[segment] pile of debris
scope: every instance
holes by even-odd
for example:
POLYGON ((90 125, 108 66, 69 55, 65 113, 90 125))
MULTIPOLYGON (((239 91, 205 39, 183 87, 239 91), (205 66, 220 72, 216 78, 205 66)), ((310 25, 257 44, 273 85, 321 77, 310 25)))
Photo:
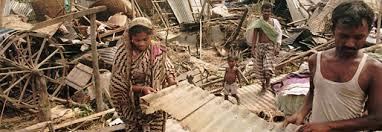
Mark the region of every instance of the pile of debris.
MULTIPOLYGON (((0 124, 0 129, 5 128, 16 129, 31 126, 24 129, 25 131, 43 128, 52 124, 51 129, 85 129, 93 124, 87 122, 97 119, 105 115, 109 118, 116 118, 111 114, 115 111, 110 103, 110 97, 108 88, 111 75, 111 69, 118 42, 132 18, 140 16, 149 17, 156 26, 155 40, 163 42, 168 48, 169 56, 176 68, 178 81, 187 80, 189 83, 215 94, 219 94, 222 89, 222 83, 224 75, 224 69, 227 65, 224 59, 229 55, 236 55, 240 57, 239 69, 244 82, 248 85, 257 81, 251 71, 253 66, 251 59, 250 46, 246 42, 245 37, 246 27, 255 19, 259 18, 261 3, 266 0, 198 0, 194 1, 178 0, 155 1, 149 0, 114 0, 58 0, 54 1, 36 0, 29 2, 21 2, 17 0, 5 0, 7 5, 5 11, 6 16, 1 21, 4 28, 0 28, 0 105, 3 110, 0 117, 0 123, 3 116, 16 111, 23 113, 37 113, 41 111, 50 111, 52 120, 30 126, 38 121, 32 121, 28 124, 7 126, 0 124), (94 113, 95 104, 97 96, 95 91, 93 69, 99 69, 100 73, 99 83, 106 99, 104 99, 106 111, 94 113), (77 116, 83 117, 70 122, 63 121, 77 116), (69 108, 76 107, 77 109, 68 109, 63 107, 62 104, 69 108), (99 66, 93 66, 96 59, 99 66), (50 105, 54 108, 46 107, 50 105), (93 50, 96 46, 97 50, 93 50)), ((295 71, 306 59, 311 54, 334 47, 334 42, 330 33, 329 16, 334 6, 345 0, 303 0, 297 1, 279 0, 274 2, 274 13, 281 23, 283 32, 282 50, 276 59, 278 75, 295 71)), ((379 42, 377 33, 380 29, 376 29, 375 34, 369 35, 370 45, 379 42)), ((369 49, 374 56, 380 57, 381 51, 376 48, 369 49)), ((367 1, 375 9, 374 0, 367 1)), ((249 85, 248 89, 255 90, 254 85, 249 85)), ((33 115, 28 114, 29 120, 33 119, 33 115)), ((8 125, 12 124, 11 120, 7 121, 8 125)))

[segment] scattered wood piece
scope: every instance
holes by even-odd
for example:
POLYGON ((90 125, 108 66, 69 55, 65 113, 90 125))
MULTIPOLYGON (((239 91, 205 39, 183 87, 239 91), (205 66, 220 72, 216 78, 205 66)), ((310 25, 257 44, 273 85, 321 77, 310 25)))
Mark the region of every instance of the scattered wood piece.
MULTIPOLYGON (((235 25, 238 26, 239 26, 239 24, 232 20, 228 20, 228 22, 230 22, 235 25)), ((239 28, 242 29, 240 30, 245 32, 247 30, 243 27, 239 28)))
POLYGON ((90 8, 90 9, 74 13, 72 13, 58 17, 45 21, 35 24, 33 28, 30 30, 36 30, 51 25, 65 21, 69 21, 73 19, 81 17, 87 15, 93 14, 99 12, 107 10, 105 6, 100 6, 98 7, 90 8))
POLYGON ((313 53, 316 53, 318 49, 319 49, 326 46, 331 44, 334 43, 334 39, 332 40, 331 40, 328 42, 324 44, 322 44, 311 49, 302 53, 301 53, 298 55, 289 59, 278 64, 277 64, 275 68, 276 68, 276 69, 281 67, 293 61, 307 56, 313 53))
POLYGON ((207 83, 201 85, 200 87, 204 87, 212 84, 218 83, 224 81, 224 78, 221 78, 217 79, 213 81, 211 81, 207 83))
POLYGON ((103 128, 99 130, 100 129, 95 130, 91 130, 85 131, 83 132, 112 132, 125 129, 126 128, 126 124, 121 124, 117 125, 109 127, 103 128))
POLYGON ((308 18, 304 18, 302 19, 288 23, 287 26, 294 25, 292 24, 298 23, 304 21, 308 20, 306 19, 308 18))
POLYGON ((240 22, 235 31, 228 39, 224 44, 223 46, 224 46, 231 43, 235 40, 236 40, 236 39, 239 34, 241 28, 244 21, 247 16, 249 9, 246 9, 242 17, 241 18, 240 22))
POLYGON ((25 128, 18 130, 15 131, 18 132, 24 132, 37 131, 35 130, 43 128, 47 127, 48 124, 53 123, 50 121, 44 121, 46 122, 41 122, 25 128))
POLYGON ((111 109, 97 113, 93 114, 89 116, 73 120, 69 121, 59 124, 55 125, 54 128, 55 130, 71 125, 82 122, 86 121, 90 121, 100 118, 100 116, 103 116, 107 114, 115 112, 115 111, 114 107, 113 109, 111 109))
MULTIPOLYGON (((82 122, 91 121, 97 119, 101 116, 103 116, 109 113, 111 113, 115 112, 115 108, 111 109, 97 113, 90 115, 86 117, 81 118, 69 121, 56 125, 54 127, 55 130, 71 125, 82 122)), ((17 132, 27 132, 39 129, 44 128, 49 124, 53 122, 50 121, 45 121, 47 122, 41 122, 31 126, 18 130, 15 131, 17 132)), ((48 131, 46 128, 44 131, 48 131)))
POLYGON ((52 97, 51 95, 50 100, 52 101, 56 101, 63 104, 67 104, 77 106, 85 109, 91 111, 87 105, 78 103, 73 101, 74 100, 67 100, 55 97, 52 97))
POLYGON ((124 31, 126 28, 127 27, 119 27, 119 28, 112 30, 110 30, 104 33, 98 35, 99 38, 102 38, 116 33, 124 31))
POLYGON ((33 105, 33 106, 23 102, 22 101, 20 105, 18 102, 18 100, 13 100, 15 99, 10 98, 7 96, 1 93, 0 96, 0 98, 4 98, 3 99, 8 101, 9 102, 14 106, 17 108, 27 108, 27 110, 33 113, 37 113, 39 111, 35 110, 36 106, 33 105))
POLYGON ((246 78, 242 71, 238 69, 238 70, 240 74, 241 78, 243 78, 246 84, 249 85, 250 83, 248 79, 246 78))
POLYGON ((361 49, 362 52, 371 52, 377 49, 382 48, 382 44, 378 44, 365 48, 361 49))

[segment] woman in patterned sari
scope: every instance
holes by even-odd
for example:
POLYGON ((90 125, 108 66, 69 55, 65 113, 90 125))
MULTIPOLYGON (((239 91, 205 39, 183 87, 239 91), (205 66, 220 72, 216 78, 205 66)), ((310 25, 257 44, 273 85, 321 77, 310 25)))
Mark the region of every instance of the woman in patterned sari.
POLYGON ((112 72, 111 87, 110 87, 112 98, 112 102, 121 118, 126 123, 126 131, 136 131, 140 132, 144 131, 157 132, 163 132, 165 129, 166 113, 162 111, 159 111, 152 114, 144 114, 139 105, 139 97, 161 90, 165 86, 176 84, 173 66, 167 57, 165 48, 158 43, 154 43, 150 40, 153 33, 153 24, 146 18, 140 17, 134 19, 130 24, 122 39, 118 43, 118 49, 114 59, 112 72))

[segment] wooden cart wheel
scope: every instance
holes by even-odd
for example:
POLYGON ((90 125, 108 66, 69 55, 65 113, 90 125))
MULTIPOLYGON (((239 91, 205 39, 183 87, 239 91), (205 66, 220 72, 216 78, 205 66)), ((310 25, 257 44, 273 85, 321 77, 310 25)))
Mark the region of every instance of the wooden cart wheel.
POLYGON ((0 95, 7 97, 8 101, 19 106, 17 107, 36 108, 38 96, 36 89, 39 88, 36 83, 37 76, 42 77, 46 79, 49 94, 55 95, 63 85, 63 81, 61 81, 66 75, 65 60, 62 47, 57 46, 56 41, 44 34, 22 31, 24 32, 17 32, 13 33, 0 44, 0 95))

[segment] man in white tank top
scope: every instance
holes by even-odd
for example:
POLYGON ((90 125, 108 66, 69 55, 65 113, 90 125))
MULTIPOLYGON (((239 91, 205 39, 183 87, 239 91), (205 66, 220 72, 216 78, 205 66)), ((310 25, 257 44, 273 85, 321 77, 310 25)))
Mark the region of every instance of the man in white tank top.
POLYGON ((335 48, 312 55, 309 59, 309 66, 312 77, 310 82, 311 86, 303 106, 300 111, 296 113, 292 116, 287 118, 286 124, 291 123, 302 125, 299 130, 305 132, 348 131, 375 130, 382 130, 382 81, 378 79, 382 78, 382 64, 374 59, 370 57, 358 50, 365 46, 367 37, 370 31, 374 15, 372 9, 362 1, 345 2, 336 7, 332 14, 332 30, 334 34, 335 42, 335 48), (304 118, 312 111, 309 123, 304 123, 304 118), (361 114, 366 110, 368 114, 361 114))

